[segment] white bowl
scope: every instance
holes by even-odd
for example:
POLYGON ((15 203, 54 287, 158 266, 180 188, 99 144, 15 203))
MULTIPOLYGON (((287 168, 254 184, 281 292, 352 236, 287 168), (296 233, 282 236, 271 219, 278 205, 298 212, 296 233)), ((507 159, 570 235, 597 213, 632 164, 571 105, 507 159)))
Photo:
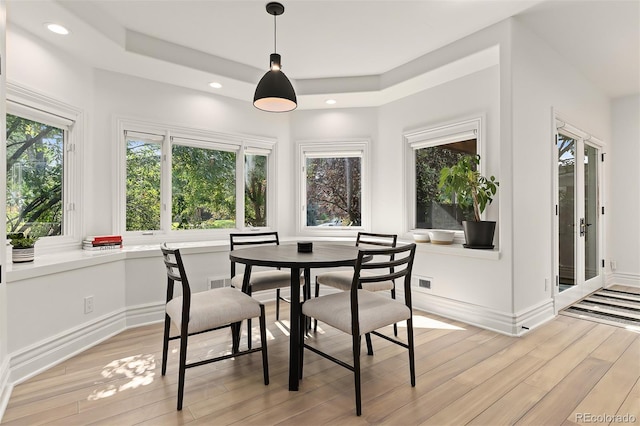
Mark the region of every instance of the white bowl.
POLYGON ((430 238, 429 234, 425 233, 424 234, 420 233, 414 233, 413 236, 415 242, 418 243, 424 243, 429 242, 430 238))
POLYGON ((436 244, 441 244, 443 245, 452 244, 456 232, 450 231, 443 231, 435 230, 433 231, 429 231, 429 235, 430 237, 431 243, 436 244))

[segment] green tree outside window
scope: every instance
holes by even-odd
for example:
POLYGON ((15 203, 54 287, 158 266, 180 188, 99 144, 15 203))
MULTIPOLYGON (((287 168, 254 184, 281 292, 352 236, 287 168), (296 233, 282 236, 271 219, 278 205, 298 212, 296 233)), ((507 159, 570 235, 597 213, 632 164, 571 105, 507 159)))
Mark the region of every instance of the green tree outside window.
POLYGON ((60 128, 7 113, 6 137, 7 160, 6 164, 7 180, 6 194, 7 198, 7 233, 21 233, 39 236, 54 236, 63 234, 63 170, 65 131, 60 128))

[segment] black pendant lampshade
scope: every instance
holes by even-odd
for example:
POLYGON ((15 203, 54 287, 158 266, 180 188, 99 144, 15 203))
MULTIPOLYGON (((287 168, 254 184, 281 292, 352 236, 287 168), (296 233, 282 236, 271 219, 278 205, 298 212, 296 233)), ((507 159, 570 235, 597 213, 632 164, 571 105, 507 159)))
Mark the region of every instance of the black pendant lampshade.
MULTIPOLYGON (((254 97, 254 106, 262 110, 270 112, 285 112, 293 110, 297 107, 297 98, 291 82, 281 70, 281 56, 273 52, 270 56, 270 69, 262 78, 257 85, 254 97)), ((275 44, 276 29, 275 24, 276 16, 284 13, 284 6, 276 2, 271 2, 266 5, 266 9, 268 13, 274 16, 274 52, 276 43, 275 44)))

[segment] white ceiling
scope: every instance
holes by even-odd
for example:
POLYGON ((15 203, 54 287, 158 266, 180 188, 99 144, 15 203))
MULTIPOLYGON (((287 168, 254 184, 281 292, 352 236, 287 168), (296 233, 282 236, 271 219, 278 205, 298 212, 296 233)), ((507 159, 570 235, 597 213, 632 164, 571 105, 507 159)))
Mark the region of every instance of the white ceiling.
MULTIPOLYGON (((408 73, 415 78, 389 88, 380 84, 385 75, 411 66, 411 61, 454 41, 514 15, 563 55, 609 96, 616 97, 640 92, 640 1, 636 0, 505 0, 333 1, 284 0, 285 13, 277 18, 277 50, 282 56, 283 70, 296 86, 301 109, 326 107, 324 100, 331 97, 338 100, 337 106, 376 105, 441 82, 443 73, 452 76, 496 64, 497 54, 493 51, 482 52, 433 76, 408 73)), ((274 41, 274 18, 265 11, 266 1, 170 0, 7 0, 8 25, 16 25, 76 56, 92 66, 251 101, 256 83, 267 68, 274 41), (62 23, 73 32, 68 36, 57 36, 44 29, 44 22, 62 23), (207 84, 212 81, 223 83, 222 89, 212 89, 207 84)))

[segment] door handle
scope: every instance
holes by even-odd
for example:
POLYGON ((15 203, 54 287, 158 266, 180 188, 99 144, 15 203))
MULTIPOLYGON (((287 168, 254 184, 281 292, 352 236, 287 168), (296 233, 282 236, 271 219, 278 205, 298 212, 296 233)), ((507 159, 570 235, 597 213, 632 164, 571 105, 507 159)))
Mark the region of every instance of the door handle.
POLYGON ((580 218, 580 236, 585 236, 586 227, 585 220, 584 218, 580 218))

